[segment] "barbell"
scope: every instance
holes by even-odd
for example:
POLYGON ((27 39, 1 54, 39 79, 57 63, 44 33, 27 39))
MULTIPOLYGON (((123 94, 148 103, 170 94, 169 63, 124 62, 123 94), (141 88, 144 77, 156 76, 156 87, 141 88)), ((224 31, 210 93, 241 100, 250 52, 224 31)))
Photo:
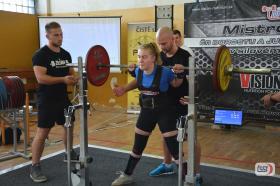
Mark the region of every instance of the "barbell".
MULTIPOLYGON (((193 70, 197 70, 212 71, 212 83, 215 90, 221 92, 225 92, 228 88, 230 82, 234 73, 255 74, 267 74, 271 73, 271 69, 265 68, 251 69, 253 68, 242 68, 234 67, 232 63, 230 51, 226 46, 222 45, 217 50, 212 68, 202 68, 198 67, 193 70)), ((95 86, 102 86, 106 82, 108 78, 110 73, 110 69, 115 67, 120 68, 129 68, 129 65, 114 65, 110 64, 109 56, 106 50, 103 46, 99 45, 94 45, 96 46, 91 47, 87 53, 86 58, 86 63, 85 67, 87 74, 87 78, 90 83, 95 86)), ((68 64, 68 66, 77 67, 77 64, 68 64)), ((189 70, 189 67, 183 67, 182 70, 189 70)), ((173 66, 165 66, 171 68, 173 66)))

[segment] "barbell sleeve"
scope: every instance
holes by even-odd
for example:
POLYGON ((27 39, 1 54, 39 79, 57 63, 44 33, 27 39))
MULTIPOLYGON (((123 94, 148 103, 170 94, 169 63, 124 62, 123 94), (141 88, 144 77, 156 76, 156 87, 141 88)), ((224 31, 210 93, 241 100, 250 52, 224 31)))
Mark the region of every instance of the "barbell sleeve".
POLYGON ((256 69, 257 68, 252 69, 248 68, 233 68, 232 71, 233 73, 237 73, 250 74, 269 74, 271 73, 271 69, 266 68, 262 68, 256 69))

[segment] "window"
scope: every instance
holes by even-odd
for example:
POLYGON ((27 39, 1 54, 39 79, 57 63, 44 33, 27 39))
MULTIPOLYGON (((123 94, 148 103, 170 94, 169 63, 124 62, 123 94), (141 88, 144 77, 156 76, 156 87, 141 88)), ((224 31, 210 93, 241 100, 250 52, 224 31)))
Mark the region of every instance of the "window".
POLYGON ((15 12, 30 14, 35 14, 35 4, 34 0, 0 0, 0 10, 15 12))

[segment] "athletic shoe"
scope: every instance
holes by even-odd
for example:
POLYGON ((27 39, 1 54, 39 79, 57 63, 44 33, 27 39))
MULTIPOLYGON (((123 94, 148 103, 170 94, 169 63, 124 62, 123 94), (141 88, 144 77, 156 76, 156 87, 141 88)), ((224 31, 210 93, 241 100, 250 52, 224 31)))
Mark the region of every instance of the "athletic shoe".
POLYGON ((125 173, 121 172, 119 173, 121 173, 119 177, 112 182, 112 186, 117 186, 126 185, 132 183, 133 183, 133 179, 132 176, 126 175, 125 173))
POLYGON ((30 173, 30 177, 33 181, 38 183, 47 181, 47 177, 42 174, 41 168, 40 164, 34 164, 36 165, 32 165, 31 168, 30 173))
POLYGON ((149 176, 156 176, 167 175, 174 174, 175 172, 175 167, 174 163, 173 163, 169 165, 164 164, 166 163, 161 163, 159 166, 152 170, 149 174, 149 176))

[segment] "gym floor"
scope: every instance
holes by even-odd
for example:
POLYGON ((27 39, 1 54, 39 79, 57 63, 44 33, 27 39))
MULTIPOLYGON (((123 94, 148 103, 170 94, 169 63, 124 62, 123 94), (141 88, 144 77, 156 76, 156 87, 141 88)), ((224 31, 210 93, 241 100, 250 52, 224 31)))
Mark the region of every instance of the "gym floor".
MULTIPOLYGON (((234 128, 230 130, 220 129, 214 128, 211 123, 199 123, 197 128, 198 140, 200 142, 202 150, 201 164, 211 164, 217 166, 223 166, 254 171, 256 162, 271 162, 275 163, 276 169, 276 174, 280 174, 280 161, 279 157, 280 151, 280 131, 278 126, 270 129, 263 124, 259 123, 249 123, 238 129, 234 128)), ((95 105, 88 119, 88 123, 89 144, 125 150, 129 150, 132 148, 134 135, 134 126, 138 115, 134 114, 127 114, 125 109, 99 106, 95 105)), ((57 126, 51 130, 44 152, 45 155, 64 149, 63 142, 61 141, 62 127, 57 126)), ((144 153, 162 156, 161 136, 157 127, 149 139, 148 145, 144 153)), ((28 161, 20 157, 4 161, 0 163, 0 171, 28 161)), ((74 145, 79 144, 79 116, 77 115, 75 124, 74 141, 74 145)), ((12 145, 5 145, 0 147, 0 156, 12 149, 12 145)), ((33 137, 36 129, 35 124, 30 126, 30 136, 33 137)), ((20 143, 17 148, 21 150, 24 143, 20 143)))

